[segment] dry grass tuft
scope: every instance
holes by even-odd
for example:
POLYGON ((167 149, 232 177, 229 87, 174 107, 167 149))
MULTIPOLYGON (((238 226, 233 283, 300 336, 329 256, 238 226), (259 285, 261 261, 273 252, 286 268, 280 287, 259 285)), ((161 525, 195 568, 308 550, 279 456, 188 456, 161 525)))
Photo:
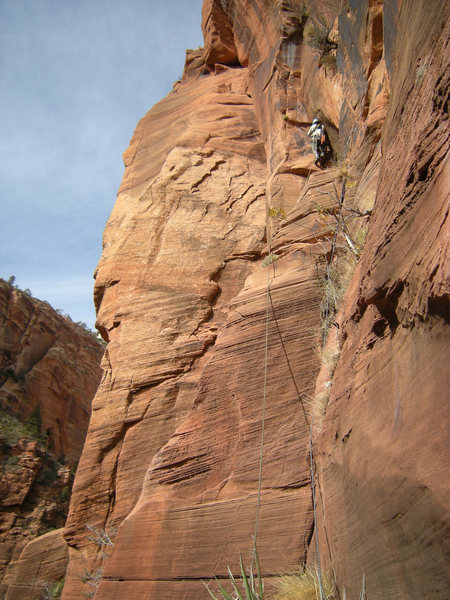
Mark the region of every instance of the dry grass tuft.
POLYGON ((327 346, 321 350, 321 357, 322 365, 326 367, 327 371, 331 374, 331 378, 336 368, 339 357, 340 352, 338 346, 327 346))
POLYGON ((346 181, 349 176, 349 168, 347 164, 348 163, 342 162, 339 166, 339 172, 338 179, 341 181, 345 179, 346 181))
MULTIPOLYGON (((306 568, 298 572, 285 575, 279 578, 275 584, 278 590, 271 600, 320 600, 319 583, 317 571, 306 568)), ((335 597, 333 580, 331 576, 324 576, 322 573, 322 583, 323 591, 327 600, 331 600, 335 597)))
POLYGON ((322 346, 324 345, 329 329, 333 324, 351 280, 356 266, 357 258, 349 253, 340 257, 337 261, 328 267, 326 274, 321 283, 323 293, 321 305, 322 320, 321 333, 322 346))
POLYGON ((268 215, 271 217, 276 219, 282 221, 286 219, 286 214, 283 208, 273 207, 269 207, 268 211, 268 215))
POLYGON ((267 255, 262 261, 261 263, 261 267, 264 268, 275 262, 280 259, 280 256, 277 255, 272 253, 272 254, 267 255))

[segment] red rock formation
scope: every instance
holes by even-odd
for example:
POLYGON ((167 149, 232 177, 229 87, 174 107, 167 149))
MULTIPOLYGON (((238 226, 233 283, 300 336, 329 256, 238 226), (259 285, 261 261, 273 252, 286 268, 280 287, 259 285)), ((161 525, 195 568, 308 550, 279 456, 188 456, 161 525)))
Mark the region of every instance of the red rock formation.
POLYGON ((91 400, 98 386, 101 373, 99 364, 103 349, 90 333, 56 313, 48 303, 37 300, 4 282, 0 282, 0 317, 2 325, 0 329, 0 397, 1 407, 24 420, 39 408, 42 431, 48 434, 48 448, 58 457, 64 456, 68 464, 72 466, 77 462, 83 446, 90 415, 91 400))
POLYGON ((320 461, 325 527, 328 534, 330 556, 340 587, 356 598, 363 573, 366 574, 368 597, 443 598, 449 595, 449 576, 445 537, 449 525, 448 434, 449 412, 445 394, 449 386, 448 367, 448 272, 448 125, 447 104, 449 87, 448 50, 449 31, 448 12, 440 6, 406 1, 388 25, 396 28, 395 42, 391 48, 390 93, 391 100, 382 136, 383 151, 373 215, 363 255, 340 319, 341 350, 320 442, 320 461))
POLYGON ((40 450, 36 441, 29 442, 22 439, 13 447, 17 454, 11 454, 11 456, 17 458, 17 468, 3 473, 0 482, 0 504, 4 507, 9 507, 18 505, 22 505, 30 490, 35 481, 36 477, 42 466, 41 455, 40 450))
MULTIPOLYGON (((0 566, 2 595, 8 590, 8 598, 41 598, 42 590, 27 566, 30 552, 39 564, 36 568, 45 571, 46 558, 37 558, 39 547, 47 554, 49 546, 35 539, 30 548, 26 544, 49 529, 63 526, 66 518, 73 474, 82 449, 89 419, 91 401, 100 380, 100 362, 102 348, 92 335, 57 313, 46 303, 33 298, 4 282, 0 282, 0 435, 1 449, 0 508, 0 566), (12 579, 27 587, 23 589, 8 589, 12 579), (32 592, 28 586, 36 584, 32 592), (24 546, 24 555, 18 559, 24 546)), ((59 567, 59 578, 63 577, 66 566, 59 567)), ((52 568, 47 582, 54 582, 52 568)), ((63 539, 60 532, 60 547, 63 539)))
POLYGON ((203 11, 205 50, 188 53, 184 79, 142 119, 124 156, 126 169, 115 208, 107 224, 95 292, 99 329, 109 342, 105 357, 106 373, 96 397, 89 432, 78 472, 66 532, 71 557, 63 600, 81 599, 80 572, 102 570, 96 600, 208 598, 200 580, 226 576, 227 563, 237 570, 239 552, 248 558, 257 517, 259 463, 264 405, 264 447, 257 543, 265 576, 314 560, 312 507, 308 455, 309 427, 314 420, 314 447, 319 485, 319 541, 323 563, 334 568, 338 589, 356 598, 364 572, 370 597, 446 597, 442 558, 446 503, 444 469, 437 449, 445 445, 443 406, 435 398, 445 387, 444 327, 449 308, 444 273, 446 245, 444 175, 446 100, 444 34, 449 10, 440 7, 428 12, 411 0, 343 4, 286 2, 205 0, 203 11), (325 261, 343 278, 343 264, 352 262, 349 239, 364 230, 373 207, 367 240, 340 312, 329 319, 328 349, 341 353, 336 367, 317 353, 325 261), (319 112, 345 168, 316 169, 306 133, 313 116, 319 112), (303 40, 306 24, 328 28, 338 44, 336 68, 303 40), (119 528, 106 560, 88 537, 87 524, 106 532, 119 528), (348 225, 348 235, 335 238, 336 222, 348 225), (347 184, 343 209, 337 210, 344 180, 347 184), (424 461, 414 455, 414 446, 424 451, 424 461))

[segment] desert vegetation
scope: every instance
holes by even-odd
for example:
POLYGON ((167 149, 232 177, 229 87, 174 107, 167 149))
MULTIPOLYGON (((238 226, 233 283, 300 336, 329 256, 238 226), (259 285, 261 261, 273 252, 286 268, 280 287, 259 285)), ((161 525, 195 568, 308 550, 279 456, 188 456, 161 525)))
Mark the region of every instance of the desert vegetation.
POLYGON ((304 29, 304 37, 306 42, 312 49, 314 53, 318 56, 319 62, 319 67, 324 67, 324 69, 332 74, 336 71, 336 50, 338 49, 338 45, 337 41, 331 38, 331 29, 322 22, 314 22, 309 20, 304 29))

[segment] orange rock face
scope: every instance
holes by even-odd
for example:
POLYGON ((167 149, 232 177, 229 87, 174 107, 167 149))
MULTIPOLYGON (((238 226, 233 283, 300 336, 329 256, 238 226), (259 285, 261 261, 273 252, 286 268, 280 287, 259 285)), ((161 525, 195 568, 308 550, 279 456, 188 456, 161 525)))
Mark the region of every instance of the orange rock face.
POLYGON ((440 449, 445 443, 443 405, 435 400, 439 390, 445 390, 444 334, 448 303, 444 266, 449 232, 445 230, 445 72, 443 44, 446 9, 414 17, 418 41, 401 54, 415 2, 374 2, 341 8, 331 1, 325 13, 312 1, 305 12, 299 3, 206 0, 203 11, 205 50, 189 53, 183 80, 140 121, 124 157, 126 169, 116 204, 105 230, 103 254, 96 275, 95 295, 99 329, 109 343, 105 356, 105 374, 95 399, 88 436, 78 471, 65 535, 71 554, 63 600, 78 600, 89 588, 80 584, 80 572, 96 573, 95 599, 201 599, 209 597, 200 580, 227 576, 227 564, 238 574, 239 553, 249 559, 255 533, 264 576, 269 576, 315 560, 314 527, 308 444, 312 432, 316 468, 319 547, 324 568, 333 567, 339 592, 356 598, 364 573, 370 597, 446 597, 441 543, 449 507, 440 449), (325 121, 335 151, 345 158, 345 165, 316 168, 306 131, 316 113, 325 121), (303 40, 308 21, 318 27, 321 17, 337 40, 336 66, 303 40), (112 543, 94 543, 87 524, 112 543), (344 278, 349 286, 340 312, 337 297, 344 294, 344 278), (423 461, 413 453, 416 446, 423 450, 423 461), (431 429, 437 438, 431 443, 426 434, 431 429))
POLYGON ((68 554, 67 544, 64 539, 62 528, 41 536, 29 543, 22 553, 11 584, 4 600, 40 600, 47 597, 56 597, 57 590, 61 591, 67 566, 68 554))

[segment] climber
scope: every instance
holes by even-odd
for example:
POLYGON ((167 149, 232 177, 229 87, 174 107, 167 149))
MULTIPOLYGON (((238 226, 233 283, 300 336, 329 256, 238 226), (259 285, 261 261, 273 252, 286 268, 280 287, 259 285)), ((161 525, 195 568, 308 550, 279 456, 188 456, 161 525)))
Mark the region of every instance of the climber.
POLYGON ((328 138, 325 128, 318 118, 314 118, 307 135, 311 137, 311 147, 316 158, 315 163, 316 166, 323 167, 327 157, 331 151, 331 147, 328 138))

